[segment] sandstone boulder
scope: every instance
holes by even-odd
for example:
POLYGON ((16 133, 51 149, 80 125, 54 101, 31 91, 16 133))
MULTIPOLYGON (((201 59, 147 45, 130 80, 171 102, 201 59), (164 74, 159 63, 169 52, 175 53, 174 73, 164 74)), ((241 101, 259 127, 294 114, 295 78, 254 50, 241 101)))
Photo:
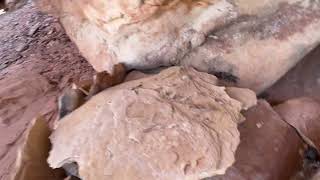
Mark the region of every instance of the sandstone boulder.
POLYGON ((129 81, 106 90, 95 96, 82 106, 61 120, 50 138, 53 145, 48 161, 51 167, 57 168, 67 163, 77 162, 79 169, 79 173, 82 178, 87 180, 108 179, 199 179, 225 173, 226 169, 233 164, 235 152, 239 143, 239 133, 237 129, 238 123, 243 120, 241 113, 242 103, 229 97, 224 87, 218 86, 217 78, 206 73, 202 73, 190 68, 173 67, 163 71, 159 74, 135 80, 129 81))
POLYGON ((188 0, 133 0, 93 0, 89 1, 85 0, 70 1, 60 0, 38 0, 40 6, 44 9, 49 9, 59 17, 68 34, 77 45, 82 53, 97 71, 110 70, 114 64, 125 63, 129 68, 138 69, 147 69, 161 66, 182 65, 192 66, 199 70, 211 73, 227 80, 235 85, 252 89, 259 93, 270 86, 291 68, 305 55, 320 42, 320 2, 308 0, 266 0, 262 2, 249 0, 198 0, 194 1, 188 0))

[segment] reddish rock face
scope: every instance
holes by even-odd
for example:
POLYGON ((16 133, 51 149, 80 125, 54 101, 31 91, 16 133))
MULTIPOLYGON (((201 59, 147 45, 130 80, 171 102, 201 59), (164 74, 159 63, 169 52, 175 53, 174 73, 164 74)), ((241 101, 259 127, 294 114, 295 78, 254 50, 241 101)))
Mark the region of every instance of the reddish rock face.
POLYGON ((31 73, 20 73, 16 76, 0 81, 0 110, 1 123, 0 132, 1 142, 0 153, 1 159, 0 168, 0 172, 4 177, 9 176, 9 172, 11 172, 14 166, 15 159, 17 156, 17 149, 23 141, 22 137, 30 121, 37 116, 41 114, 51 116, 55 109, 55 94, 50 91, 52 87, 44 78, 39 75, 31 73), (23 80, 19 79, 23 76, 23 80))
POLYGON ((293 127, 304 141, 310 147, 307 152, 304 153, 304 157, 303 166, 294 177, 293 179, 312 179, 314 180, 319 179, 319 158, 317 154, 317 150, 319 153, 320 145, 320 138, 319 134, 320 122, 320 106, 319 102, 314 99, 307 97, 300 97, 302 98, 291 99, 281 104, 274 107, 275 111, 289 124, 293 127))
POLYGON ((305 136, 310 139, 315 146, 319 149, 320 149, 320 136, 319 132, 320 126, 320 106, 319 102, 313 99, 304 97, 304 98, 291 99, 275 107, 274 108, 277 113, 287 122, 297 129, 305 136))
POLYGON ((241 141, 236 153, 234 165, 228 169, 224 175, 210 178, 212 180, 252 180, 256 179, 271 180, 279 180, 288 179, 295 174, 296 170, 301 166, 302 160, 298 151, 302 149, 302 141, 296 133, 272 108, 266 101, 261 100, 258 101, 258 105, 248 110, 244 115, 246 117, 246 121, 239 126, 239 130, 241 135, 241 141))
POLYGON ((55 0, 40 0, 39 4, 45 5, 58 15, 68 34, 77 45, 82 53, 97 71, 110 70, 114 64, 121 62, 126 64, 129 68, 140 69, 156 68, 160 66, 181 65, 192 66, 201 71, 212 73, 234 85, 250 88, 259 93, 270 86, 291 68, 305 55, 320 42, 320 36, 318 32, 320 28, 320 6, 318 1, 298 0, 269 0, 258 3, 251 0, 199 0, 195 1, 179 0, 175 1, 135 0, 94 0, 90 1, 82 0, 75 1, 55 0))

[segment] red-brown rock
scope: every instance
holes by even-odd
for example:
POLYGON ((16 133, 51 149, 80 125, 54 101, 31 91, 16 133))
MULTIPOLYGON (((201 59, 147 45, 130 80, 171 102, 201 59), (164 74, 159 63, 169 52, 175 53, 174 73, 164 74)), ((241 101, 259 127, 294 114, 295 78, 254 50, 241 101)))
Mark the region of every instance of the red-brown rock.
POLYGON ((257 106, 254 107, 245 112, 246 121, 239 126, 239 130, 241 135, 241 141, 236 153, 235 161, 234 165, 227 170, 225 175, 213 177, 211 180, 254 180, 258 179, 265 180, 278 180, 289 179, 301 165, 302 161, 298 150, 302 149, 302 141, 291 127, 282 120, 281 118, 266 101, 260 100, 257 106))

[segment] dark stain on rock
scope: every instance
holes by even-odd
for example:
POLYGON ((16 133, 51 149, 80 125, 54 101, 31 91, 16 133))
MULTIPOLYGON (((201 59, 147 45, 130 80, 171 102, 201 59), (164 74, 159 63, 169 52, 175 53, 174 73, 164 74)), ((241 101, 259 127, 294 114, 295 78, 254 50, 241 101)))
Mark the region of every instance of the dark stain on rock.
POLYGON ((260 99, 265 99, 269 98, 270 95, 266 92, 263 92, 257 96, 259 100, 260 99))
POLYGON ((221 80, 223 80, 228 83, 235 84, 239 81, 239 79, 235 74, 237 67, 231 64, 226 62, 222 57, 218 56, 218 57, 211 59, 207 60, 206 63, 209 68, 207 72, 214 75, 221 80))
POLYGON ((205 64, 202 64, 199 66, 196 65, 192 67, 198 71, 205 72, 207 72, 208 74, 215 75, 220 81, 221 85, 231 86, 237 84, 240 79, 237 75, 237 68, 233 65, 227 62, 221 57, 215 57, 217 58, 208 59, 204 59, 203 62, 205 64), (204 69, 200 67, 208 67, 204 69))
POLYGON ((230 83, 237 83, 239 79, 238 77, 233 75, 233 74, 226 72, 217 72, 213 73, 216 77, 230 83))

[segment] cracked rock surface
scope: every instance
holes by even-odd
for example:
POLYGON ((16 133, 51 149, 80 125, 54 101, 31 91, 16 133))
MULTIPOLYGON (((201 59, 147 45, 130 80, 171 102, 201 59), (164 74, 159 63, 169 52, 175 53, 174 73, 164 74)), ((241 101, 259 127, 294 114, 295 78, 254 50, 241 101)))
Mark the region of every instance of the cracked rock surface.
POLYGON ((84 179, 132 179, 199 179, 219 174, 223 174, 234 161, 234 154, 240 141, 237 126, 243 119, 241 113, 242 103, 229 97, 224 87, 218 86, 216 77, 208 74, 199 72, 191 68, 171 67, 156 75, 124 83, 106 90, 95 96, 78 109, 61 120, 50 138, 53 145, 48 161, 51 167, 56 168, 66 163, 76 162, 79 166, 79 174, 84 179))

